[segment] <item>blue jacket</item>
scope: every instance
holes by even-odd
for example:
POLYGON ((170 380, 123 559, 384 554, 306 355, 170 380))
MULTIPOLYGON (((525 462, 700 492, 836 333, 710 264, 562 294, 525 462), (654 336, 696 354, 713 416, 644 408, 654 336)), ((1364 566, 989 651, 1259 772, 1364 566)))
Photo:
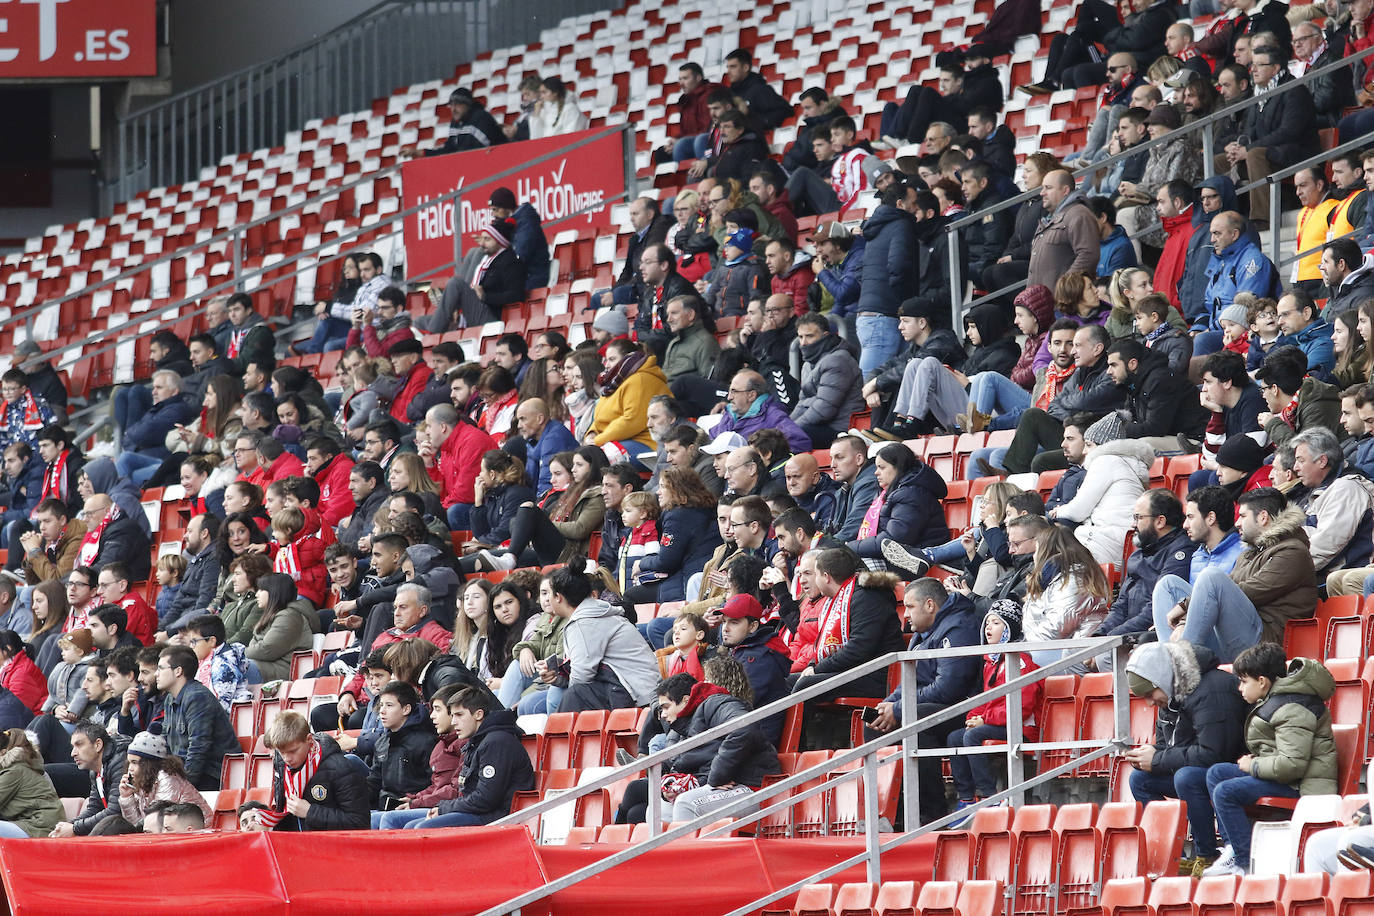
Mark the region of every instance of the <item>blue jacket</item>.
POLYGON ((1059 507, 1071 501, 1076 495, 1082 484, 1086 471, 1082 464, 1076 464, 1068 467, 1055 485, 1045 505, 1047 510, 1059 507))
POLYGON ((866 240, 862 235, 853 238, 850 250, 838 268, 825 268, 819 272, 818 278, 823 287, 830 293, 834 300, 834 304, 830 313, 832 317, 844 317, 857 307, 861 286, 866 240))
POLYGON ((225 753, 240 753, 240 746, 227 712, 213 692, 197 681, 190 680, 176 697, 166 695, 162 734, 171 753, 182 759, 188 780, 200 790, 217 790, 220 785, 222 763, 225 753))
POLYGON ((1108 614, 1094 635, 1105 636, 1144 632, 1153 626, 1152 597, 1157 580, 1164 575, 1184 576, 1188 574, 1195 546, 1181 527, 1175 529, 1148 547, 1143 547, 1133 552, 1127 560, 1125 578, 1108 614))
POLYGON ((510 525, 521 504, 534 499, 533 491, 527 486, 516 484, 505 484, 494 488, 486 493, 482 505, 473 507, 471 515, 472 531, 475 539, 487 544, 498 545, 510 539, 510 525))
POLYGON ((713 512, 696 507, 679 507, 666 510, 659 519, 660 537, 660 549, 656 555, 647 555, 641 559, 641 572, 663 572, 668 576, 660 582, 658 602, 684 601, 687 581, 691 575, 701 572, 715 549, 721 542, 713 512))
POLYGON ((1308 371, 1321 380, 1330 381, 1330 375, 1335 363, 1334 351, 1332 339, 1332 325, 1327 321, 1319 319, 1306 327, 1291 339, 1308 357, 1308 371))
POLYGON ((863 236, 868 241, 864 253, 857 313, 870 312, 896 318, 900 303, 917 294, 916 241, 915 222, 911 215, 883 203, 863 225, 863 236))
POLYGON ((870 461, 864 466, 851 484, 839 486, 836 492, 836 505, 826 532, 839 540, 847 542, 856 538, 864 517, 880 489, 876 477, 875 465, 870 461))
POLYGON ((1191 558, 1188 578, 1190 582, 1196 582, 1197 578, 1204 570, 1214 568, 1221 569, 1229 574, 1239 556, 1245 548, 1237 529, 1232 529, 1218 544, 1216 548, 1210 550, 1204 545, 1198 545, 1191 558))
POLYGON ((177 395, 154 404, 144 413, 131 423, 124 433, 122 444, 123 450, 140 452, 160 457, 166 457, 170 454, 165 447, 166 436, 176 425, 190 423, 195 418, 197 411, 188 401, 177 395))
POLYGON ((527 289, 541 288, 548 285, 550 262, 548 243, 543 230, 539 214, 529 203, 523 203, 511 214, 517 228, 511 244, 515 252, 524 264, 528 272, 527 289))
MULTIPOLYGON (((1213 253, 1209 233, 1211 215, 1203 211, 1200 201, 1193 204, 1192 221, 1195 228, 1187 248, 1183 273, 1178 282, 1178 291, 1182 315, 1191 324, 1204 312, 1206 303, 1204 296, 1208 280, 1206 269, 1213 253)), ((1232 180, 1228 176, 1220 175, 1201 181, 1196 188, 1216 191, 1221 197, 1220 211, 1239 211, 1239 205, 1232 180)))
POLYGON ((1246 368, 1248 372, 1254 373, 1260 368, 1265 357, 1271 352, 1279 347, 1298 344, 1294 338, 1281 333, 1276 339, 1267 345, 1262 344, 1257 334, 1251 333, 1249 337, 1249 349, 1246 359, 1246 368))
POLYGON ((29 460, 17 479, 9 480, 9 500, 7 508, 11 511, 29 513, 36 507, 41 498, 44 471, 46 466, 36 449, 32 450, 29 460))
POLYGON ((580 445, 575 438, 561 422, 550 418, 536 441, 527 442, 526 475, 528 480, 537 482, 534 488, 538 498, 543 498, 550 488, 550 459, 559 452, 574 450, 580 445))
POLYGON ((879 515, 877 534, 849 543, 849 547, 864 558, 882 558, 881 542, 889 538, 910 548, 932 547, 949 540, 949 531, 945 521, 941 501, 947 494, 946 482, 934 470, 924 463, 919 463, 895 481, 887 493, 879 515))
POLYGON ((1220 330, 1217 315, 1226 307, 1233 303, 1237 292, 1250 292, 1259 297, 1273 297, 1277 289, 1278 275, 1273 264, 1262 251, 1256 239, 1246 233, 1221 253, 1214 252, 1206 269, 1208 281, 1204 291, 1202 312, 1191 325, 1194 330, 1220 330))
POLYGON ((1136 266, 1137 262, 1134 248, 1123 227, 1117 225, 1106 239, 1101 240, 1097 276, 1108 277, 1118 269, 1136 266))
MULTIPOLYGON (((979 691, 982 663, 981 656, 970 656, 923 660, 916 665, 918 689, 917 698, 919 704, 934 704, 945 707, 969 698, 979 691)), ((962 594, 951 593, 940 608, 930 629, 924 633, 915 634, 908 645, 909 650, 946 648, 981 644, 981 621, 971 600, 962 594)), ((894 707, 894 718, 902 722, 901 691, 899 687, 886 698, 894 707)))
MULTIPOLYGON (((759 708, 777 700, 789 693, 788 677, 791 669, 791 660, 786 651, 786 645, 778 635, 780 623, 768 622, 731 649, 732 656, 742 664, 754 695, 754 708, 759 708)), ((780 713, 759 724, 766 737, 775 745, 780 737, 785 714, 780 713)))

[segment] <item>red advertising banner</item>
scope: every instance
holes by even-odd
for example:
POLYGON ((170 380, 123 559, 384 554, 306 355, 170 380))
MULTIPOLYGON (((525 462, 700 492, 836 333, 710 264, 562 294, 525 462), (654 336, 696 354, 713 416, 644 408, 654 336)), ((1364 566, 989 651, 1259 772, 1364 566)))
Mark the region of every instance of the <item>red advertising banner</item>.
POLYGON ((124 77, 157 75, 155 0, 0 0, 0 78, 124 77))
POLYGON ((531 203, 545 225, 589 207, 594 208, 559 227, 607 229, 610 218, 610 205, 597 205, 625 192, 626 176, 622 133, 602 128, 542 139, 504 144, 487 149, 408 160, 402 166, 403 210, 434 201, 405 219, 404 236, 408 274, 415 277, 454 261, 454 202, 439 197, 526 163, 531 164, 492 183, 479 186, 461 198, 461 230, 465 252, 475 244, 470 238, 491 222, 487 202, 497 186, 510 188, 518 201, 531 203), (605 132, 600 139, 572 148, 576 143, 605 132))

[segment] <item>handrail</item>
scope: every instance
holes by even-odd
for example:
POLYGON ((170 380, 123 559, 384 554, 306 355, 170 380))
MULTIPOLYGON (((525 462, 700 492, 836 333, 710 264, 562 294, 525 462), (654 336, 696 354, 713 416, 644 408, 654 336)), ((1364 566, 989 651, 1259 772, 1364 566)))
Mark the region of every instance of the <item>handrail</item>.
MULTIPOLYGON (((475 189, 502 180, 510 175, 618 133, 626 137, 631 125, 619 124, 607 128, 572 144, 521 162, 507 169, 413 206, 388 214, 388 220, 350 228, 335 238, 309 249, 304 249, 269 265, 262 265, 208 287, 196 295, 150 309, 115 327, 106 328, 104 336, 115 337, 127 330, 140 328, 171 310, 174 318, 162 322, 154 331, 172 326, 186 319, 203 313, 209 306, 208 300, 239 288, 245 279, 259 279, 317 255, 348 240, 403 221, 407 217, 438 202, 452 201, 458 213, 461 198, 475 189), (207 299, 205 306, 182 312, 182 306, 207 299)), ((122 341, 117 340, 59 362, 55 368, 72 366, 118 347, 122 341)), ((627 183, 627 191, 545 224, 550 227, 611 204, 620 197, 632 194, 634 188, 627 183)), ((454 238, 455 256, 452 265, 456 268, 460 260, 461 227, 456 225, 454 238)), ((49 358, 51 353, 33 357, 30 361, 49 358)), ((632 172, 628 162, 626 168, 627 181, 632 172)), ((35 315, 25 315, 31 321, 35 315)))
POLYGON ((1009 643, 998 648, 1008 660, 1007 678, 1001 685, 897 728, 856 748, 839 751, 825 761, 760 788, 694 820, 663 830, 657 802, 662 764, 678 754, 714 742, 738 728, 755 725, 776 714, 896 662, 901 664, 903 709, 916 712, 916 664, 923 660, 986 655, 987 646, 966 646, 889 653, 626 765, 494 822, 494 826, 518 824, 558 808, 642 770, 648 770, 650 808, 647 815, 650 838, 485 910, 478 916, 502 916, 724 819, 737 818, 736 823, 707 832, 707 838, 767 817, 846 780, 864 778, 866 850, 730 912, 729 916, 743 916, 808 884, 866 862, 870 883, 881 881, 880 855, 946 825, 980 807, 1008 800, 1021 801, 1026 790, 1099 758, 1117 752, 1129 739, 1129 706, 1124 673, 1125 643, 1121 636, 1036 642, 1009 643), (1009 788, 975 805, 919 827, 917 767, 903 766, 908 831, 883 844, 877 826, 877 751, 901 740, 903 759, 946 754, 1006 754, 1010 763, 1027 750, 1059 748, 1085 749, 1088 753, 1024 781, 1015 765, 1009 773, 1009 788), (1022 688, 1106 651, 1116 654, 1113 683, 1115 737, 1105 744, 1095 741, 1028 743, 1020 740, 1023 727, 1022 688), (933 725, 965 713, 996 697, 1007 701, 1008 737, 1006 746, 950 749, 917 748, 917 734, 933 725), (1058 648, 1065 650, 1059 658, 1030 672, 1022 671, 1020 654, 1058 648), (861 760, 864 769, 835 773, 835 769, 861 760), (791 790, 818 779, 822 782, 793 794, 791 790), (761 799, 783 796, 771 805, 761 805, 761 799))
MULTIPOLYGON (((1210 126, 1260 103, 1314 81, 1319 77, 1351 66, 1374 54, 1374 45, 1319 67, 1308 70, 1304 75, 1284 82, 1262 94, 1249 96, 1156 138, 1149 139, 1124 151, 1070 171, 1076 182, 1081 176, 1113 166, 1117 163, 1207 128, 1204 138, 1204 147, 1210 147, 1210 126)), ((1039 195, 1039 189, 1033 189, 951 221, 942 228, 952 237, 948 246, 950 273, 950 303, 953 326, 958 327, 960 318, 966 304, 962 302, 963 279, 958 257, 957 232, 964 227, 980 222, 986 217, 1018 205, 1039 195)), ((995 294, 987 294, 968 303, 970 307, 1024 286, 1026 281, 1020 281, 995 294)), ((1334 154, 1335 150, 1323 152, 1293 169, 1310 165, 1312 160, 1329 157, 1334 154)), ((1211 170, 1210 158, 1204 155, 1204 170, 1211 170)), ((1277 239, 1277 225, 1271 220, 1271 226, 1277 239)))

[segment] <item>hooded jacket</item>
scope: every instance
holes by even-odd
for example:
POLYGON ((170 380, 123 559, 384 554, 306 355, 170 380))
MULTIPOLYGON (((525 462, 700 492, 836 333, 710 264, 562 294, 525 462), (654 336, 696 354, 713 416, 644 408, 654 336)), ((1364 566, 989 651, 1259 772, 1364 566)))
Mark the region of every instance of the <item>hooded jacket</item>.
POLYGON ((1074 498, 1057 510, 1056 518, 1079 523, 1076 535, 1102 563, 1119 562, 1128 532, 1133 527, 1132 518, 1135 502, 1149 485, 1150 468, 1154 460, 1154 450, 1146 443, 1131 439, 1119 439, 1098 446, 1088 453, 1084 461, 1086 475, 1074 498))
POLYGON ((1275 681, 1267 696, 1253 707, 1246 720, 1245 731, 1247 749, 1253 755, 1250 776, 1286 785, 1304 795, 1331 795, 1338 792, 1338 760, 1328 703, 1336 689, 1332 674, 1318 661, 1306 658, 1290 659, 1286 675, 1275 681))
POLYGON ((1345 278, 1336 290, 1331 291, 1321 315, 1328 324, 1332 322, 1344 311, 1357 308, 1367 299, 1374 298, 1374 254, 1365 253, 1360 265, 1345 278))
MULTIPOLYGON (((815 674, 834 674, 848 671, 887 653, 902 650, 901 622, 896 610, 898 604, 895 593, 898 577, 892 573, 863 571, 857 575, 857 583, 850 602, 848 639, 832 653, 817 661, 814 667, 815 674)), ((887 693, 887 671, 880 670, 849 682, 843 689, 846 695, 855 696, 882 697, 887 693)))
MULTIPOLYGON (((1216 191, 1221 200, 1218 210, 1211 213, 1204 211, 1200 203, 1192 208, 1194 230, 1188 243, 1183 270, 1178 286, 1180 306, 1185 318, 1196 327, 1198 321, 1205 317, 1209 307, 1206 291, 1210 278, 1207 271, 1214 253, 1209 232, 1211 218, 1222 211, 1240 211, 1233 181, 1223 174, 1202 181, 1197 187, 1199 191, 1206 189, 1216 191)), ((1247 232, 1256 241, 1258 237, 1247 225, 1247 232)))
POLYGON ((255 632, 245 654, 258 666, 264 681, 289 679, 292 656, 295 652, 309 650, 313 644, 313 629, 319 627, 319 617, 310 601, 299 598, 290 602, 275 615, 265 631, 255 632))
POLYGON ((1309 376, 1302 379, 1297 395, 1296 426, 1291 426, 1280 416, 1274 415, 1265 424, 1263 428, 1271 444, 1277 448, 1287 443, 1301 431, 1318 427, 1339 432, 1340 391, 1337 387, 1309 376))
POLYGON ((949 533, 941 503, 948 491, 944 479, 928 465, 919 462, 901 475, 886 492, 875 534, 849 543, 848 547, 863 558, 882 558, 881 543, 888 538, 910 548, 931 547, 948 541, 949 533))
MULTIPOLYGON (((1000 258, 1012 234, 1015 208, 1008 208, 986 216, 963 229, 962 236, 967 245, 970 275, 977 283, 982 276, 982 272, 1000 258)), ((986 189, 974 199, 969 202, 968 210, 973 214, 1001 203, 1005 199, 989 183, 986 189)))
POLYGON ((877 390, 893 396, 899 391, 907 363, 929 356, 952 368, 962 369, 967 360, 967 355, 959 339, 952 330, 944 328, 933 328, 923 345, 911 340, 893 357, 879 366, 873 378, 877 390))
POLYGON ((1203 310, 1193 322, 1193 330, 1219 330, 1218 317, 1222 309, 1234 302, 1236 294, 1247 291, 1259 297, 1271 296, 1277 288, 1278 276, 1273 264, 1261 250, 1257 240, 1243 233, 1238 239, 1220 253, 1214 251, 1205 270, 1207 281, 1203 294, 1203 310))
POLYGON ((782 162, 783 167, 789 175, 801 167, 806 167, 814 170, 818 164, 813 151, 813 138, 819 133, 828 137, 831 123, 835 118, 846 114, 838 99, 832 96, 820 105, 816 115, 799 119, 795 140, 785 151, 782 162))
POLYGON ((45 773, 41 761, 35 762, 23 746, 10 749, 0 756, 0 819, 14 824, 31 837, 46 837, 64 816, 64 810, 52 783, 45 773))
POLYGON ((563 635, 565 653, 571 667, 569 684, 589 683, 594 680, 601 666, 606 666, 639 706, 647 705, 653 700, 658 678, 658 666, 652 651, 639 632, 619 611, 600 599, 588 598, 579 604, 570 618, 563 635))
MULTIPOLYGON (((977 692, 979 664, 976 656, 952 657, 922 660, 916 664, 917 704, 933 704, 944 708, 969 698, 977 692)), ((939 609, 930 630, 913 635, 907 648, 911 651, 942 649, 980 644, 981 637, 978 614, 972 601, 961 593, 951 592, 939 609)), ((885 699, 894 706, 894 717, 902 722, 901 687, 885 699)))
POLYGON ((723 144, 715 155, 708 154, 708 174, 720 181, 734 179, 747 186, 749 179, 760 163, 769 158, 769 149, 756 133, 747 129, 734 143, 723 144))
POLYGON ((811 259, 804 255, 798 255, 805 260, 795 260, 785 274, 771 276, 770 289, 773 294, 784 294, 790 296, 793 301, 795 314, 799 316, 809 309, 808 298, 809 291, 816 278, 811 265, 811 259))
POLYGON ((397 731, 383 730, 376 741, 371 769, 368 778, 369 791, 375 804, 374 809, 389 810, 388 803, 401 800, 428 787, 430 782, 430 756, 438 737, 424 707, 416 707, 397 731))
POLYGON ((509 814, 515 792, 533 789, 535 784, 534 773, 527 754, 521 744, 524 734, 517 725, 515 714, 511 710, 496 708, 485 713, 482 723, 463 749, 461 769, 458 774, 459 791, 456 797, 439 801, 437 807, 439 814, 463 813, 475 816, 483 823, 490 823, 509 814))
POLYGON ((863 234, 852 238, 850 248, 841 264, 835 267, 827 267, 819 271, 817 278, 822 288, 829 293, 833 301, 830 312, 832 318, 844 317, 857 310, 861 291, 867 241, 863 234))
POLYGON ((448 134, 443 146, 423 151, 426 156, 438 155, 486 148, 507 142, 504 134, 493 117, 479 101, 470 102, 463 118, 450 122, 448 134))
POLYGON ((851 415, 863 408, 862 386, 863 380, 859 365, 849 345, 837 333, 827 333, 810 347, 802 346, 803 360, 799 400, 791 413, 791 419, 799 426, 826 426, 839 433, 849 428, 851 415))
POLYGON ((673 334, 667 343, 663 361, 663 372, 670 381, 684 375, 694 374, 705 378, 709 376, 721 349, 714 335, 698 316, 689 326, 673 334))
POLYGON ((1053 289, 1059 277, 1071 270, 1077 270, 1091 274, 1095 273, 1100 254, 1101 238, 1096 217, 1081 191, 1073 191, 1047 219, 1043 219, 1032 241, 1027 285, 1041 284, 1053 289))
POLYGON ((1183 277, 1188 250, 1198 227, 1193 218, 1195 210, 1200 210, 1200 205, 1194 203, 1178 215, 1161 219, 1161 227, 1166 239, 1153 276, 1153 289, 1165 295, 1171 304, 1183 311, 1180 295, 1180 287, 1183 277))
POLYGON ((1145 644, 1135 651, 1127 665, 1127 672, 1138 674, 1165 692, 1169 699, 1167 706, 1158 711, 1155 730, 1155 753, 1152 763, 1152 772, 1171 774, 1184 767, 1208 767, 1215 763, 1235 761, 1244 753, 1244 720, 1246 705, 1239 693, 1238 679, 1229 672, 1221 670, 1211 649, 1187 642, 1176 641, 1145 644))
POLYGON ((1094 635, 1105 636, 1143 632, 1153 627, 1152 598, 1155 585, 1162 575, 1174 575, 1191 582, 1191 563, 1196 547, 1182 527, 1177 527, 1147 546, 1141 546, 1127 558, 1125 577, 1108 614, 1094 635))
POLYGON ((718 529, 712 512, 701 508, 683 506, 665 510, 659 519, 660 545, 658 553, 645 555, 640 561, 642 573, 654 572, 667 574, 660 582, 658 596, 660 602, 685 600, 687 579, 702 570, 714 551, 721 543, 718 529))
POLYGON ((732 407, 728 407, 724 414, 712 431, 715 436, 731 431, 736 432, 746 439, 755 432, 764 429, 775 429, 783 433, 793 454, 811 451, 811 438, 801 429, 775 397, 762 393, 743 415, 737 415, 732 407))
POLYGON ((908 214, 888 204, 880 204, 863 226, 862 233, 866 243, 863 253, 861 281, 856 309, 858 313, 868 312, 892 318, 896 317, 900 303, 918 293, 918 274, 912 254, 916 247, 915 220, 908 214))
POLYGON ((977 328, 981 342, 968 357, 962 370, 965 375, 971 377, 981 372, 989 372, 1006 376, 1010 375, 1022 355, 1011 332, 1012 327, 1003 308, 990 302, 972 308, 965 317, 965 325, 972 324, 977 328))
POLYGON ((1186 375, 1175 374, 1170 368, 1167 357, 1152 350, 1146 350, 1134 374, 1124 387, 1130 419, 1123 421, 1120 435, 1124 438, 1162 437, 1181 433, 1192 439, 1200 439, 1211 413, 1202 408, 1186 375))
POLYGON ((1093 366, 1078 366, 1063 384, 1047 409, 1048 415, 1062 422, 1074 413, 1083 412, 1101 415, 1121 407, 1125 403, 1126 393, 1114 383, 1106 371, 1106 358, 1104 353, 1093 366))
MULTIPOLYGON (((792 665, 787 646, 779 634, 780 624, 775 621, 760 624, 758 629, 730 649, 732 656, 742 664, 754 694, 754 707, 761 708, 788 694, 790 690, 787 680, 792 665)), ((758 725, 770 743, 775 747, 781 734, 785 713, 778 713, 758 725)))
MULTIPOLYGON (((321 746, 321 759, 303 794, 310 804, 304 823, 288 812, 273 829, 277 831, 368 829, 370 823, 367 781, 360 769, 353 764, 339 747, 334 738, 324 733, 316 733, 315 738, 321 746)), ((285 794, 285 762, 279 754, 273 754, 272 798, 284 806, 285 794)))
POLYGON ((1289 505, 1237 559, 1230 577, 1255 607, 1263 624, 1261 640, 1282 644, 1285 625, 1291 619, 1311 617, 1317 604, 1314 561, 1303 525, 1305 520, 1302 509, 1289 505))
MULTIPOLYGON (((950 312, 950 297, 949 246, 951 235, 944 228, 962 213, 951 216, 936 216, 915 223, 917 300, 935 309, 937 323, 945 323, 943 316, 950 312)), ((967 239, 961 231, 958 235, 959 250, 958 254, 961 276, 969 276, 967 239)))
MULTIPOLYGON (((766 776, 780 772, 781 768, 772 742, 756 723, 733 729, 720 739, 682 753, 665 764, 665 772, 689 773, 697 776, 701 784, 715 786, 735 784, 758 788, 766 776)), ((686 710, 668 727, 686 739, 746 715, 751 711, 747 705, 718 686, 707 683, 693 685, 686 710)))
POLYGON ((747 103, 749 116, 757 120, 765 130, 772 130, 791 118, 794 113, 793 107, 766 82, 762 75, 752 69, 743 79, 728 85, 732 92, 747 103))
POLYGON ((1012 381, 1028 391, 1032 391, 1036 385, 1035 359, 1042 346, 1047 346, 1049 329, 1055 321, 1055 316, 1052 303, 1046 300, 1037 302, 1034 307, 1024 305, 1033 315, 1037 324, 1036 334, 1027 335, 1017 362, 1010 374, 1012 381))
POLYGON ((1324 573, 1330 569, 1357 568, 1369 562, 1374 535, 1374 484, 1359 473, 1343 473, 1338 468, 1323 484, 1312 489, 1300 503, 1307 515, 1304 521, 1312 564, 1315 569, 1324 573))

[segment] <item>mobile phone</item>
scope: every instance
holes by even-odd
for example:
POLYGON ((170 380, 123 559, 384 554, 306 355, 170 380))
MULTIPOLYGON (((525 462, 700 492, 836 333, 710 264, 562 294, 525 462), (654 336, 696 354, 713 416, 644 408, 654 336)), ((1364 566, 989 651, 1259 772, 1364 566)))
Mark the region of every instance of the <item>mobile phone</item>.
POLYGON ((878 711, 876 707, 866 707, 862 709, 861 717, 863 722, 871 724, 877 720, 878 716, 878 711))

